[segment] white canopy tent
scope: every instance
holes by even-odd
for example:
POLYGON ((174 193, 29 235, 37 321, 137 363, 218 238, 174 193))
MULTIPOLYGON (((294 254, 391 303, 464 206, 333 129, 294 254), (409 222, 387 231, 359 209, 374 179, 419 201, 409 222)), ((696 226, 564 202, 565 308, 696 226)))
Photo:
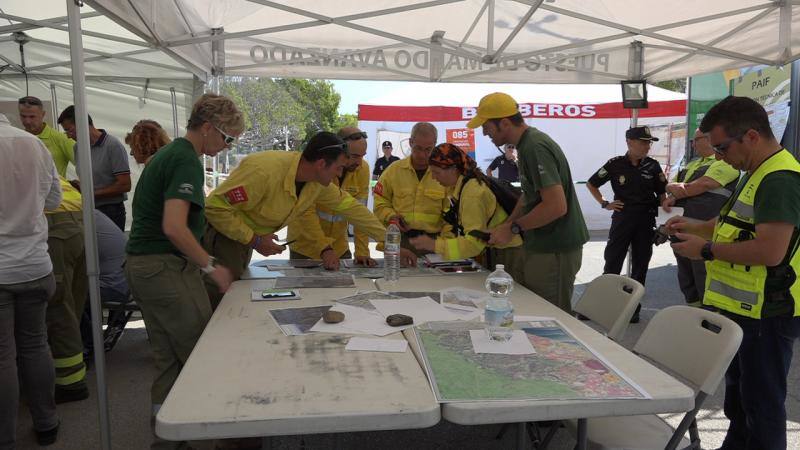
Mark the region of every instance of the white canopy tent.
POLYGON ((208 74, 225 72, 229 75, 255 75, 339 79, 564 83, 611 83, 626 79, 669 80, 694 74, 757 64, 782 65, 799 58, 800 33, 791 33, 800 23, 800 1, 712 0, 708 1, 572 0, 392 0, 323 2, 316 0, 271 1, 267 0, 86 0, 92 7, 119 22, 138 37, 183 59, 208 74))
MULTIPOLYGON (((178 135, 186 121, 186 109, 191 107, 193 98, 203 89, 204 72, 197 72, 198 78, 166 53, 132 34, 100 13, 85 8, 82 18, 88 105, 89 112, 102 128, 122 138, 140 118, 148 118, 158 121, 173 136, 178 135)), ((25 95, 32 95, 53 103, 53 111, 48 111, 48 122, 54 123, 58 113, 65 107, 74 103, 73 99, 66 12, 66 3, 62 0, 14 1, 0 5, 0 21, 8 23, 0 26, 0 100, 14 101, 25 95)))
MULTIPOLYGON (((95 11, 80 10, 81 0, 63 0, 67 14, 59 7, 49 8, 49 1, 4 1, 1 18, 10 20, 9 26, 0 26, 0 60, 10 68, 21 63, 10 58, 18 53, 15 31, 23 31, 38 40, 50 41, 54 49, 42 53, 41 61, 25 61, 34 76, 72 76, 80 156, 88 162, 87 90, 97 76, 128 77, 139 79, 183 79, 184 70, 205 82, 223 75, 385 80, 568 83, 613 83, 628 79, 669 80, 690 75, 758 64, 781 65, 799 59, 800 33, 791 33, 800 21, 800 0, 651 1, 623 0, 391 0, 322 2, 318 0, 293 0, 287 4, 266 0, 85 0, 95 11), (128 32, 98 25, 108 17, 128 32), (8 13, 12 6, 19 16, 8 13)), ((84 196, 84 220, 93 317, 99 314, 92 196, 84 196)), ((102 383, 102 351, 97 353, 102 446, 110 449, 105 387, 102 383)), ((81 179, 91 185, 91 167, 81 166, 81 179)), ((0 80, 8 84, 9 76, 0 72, 0 80)), ((196 92, 195 83, 185 94, 196 92)))

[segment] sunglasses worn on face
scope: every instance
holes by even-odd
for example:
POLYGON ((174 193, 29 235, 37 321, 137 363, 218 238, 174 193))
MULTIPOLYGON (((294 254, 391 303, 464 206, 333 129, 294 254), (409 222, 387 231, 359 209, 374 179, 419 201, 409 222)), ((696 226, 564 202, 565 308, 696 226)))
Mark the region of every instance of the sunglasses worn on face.
POLYGON ((368 137, 367 133, 362 131, 363 132, 359 132, 351 134, 344 138, 345 141, 352 140, 367 139, 368 137))
POLYGON ((19 105, 41 106, 43 105, 41 100, 35 97, 27 96, 28 97, 23 97, 18 100, 19 105))
POLYGON ((213 125, 216 130, 222 134, 224 141, 225 145, 231 145, 236 139, 236 137, 229 135, 215 125, 213 125))
POLYGON ((716 145, 712 145, 713 151, 721 155, 725 155, 727 152, 731 144, 735 141, 741 141, 741 140, 745 133, 740 134, 740 135, 733 137, 727 139, 721 143, 716 145))

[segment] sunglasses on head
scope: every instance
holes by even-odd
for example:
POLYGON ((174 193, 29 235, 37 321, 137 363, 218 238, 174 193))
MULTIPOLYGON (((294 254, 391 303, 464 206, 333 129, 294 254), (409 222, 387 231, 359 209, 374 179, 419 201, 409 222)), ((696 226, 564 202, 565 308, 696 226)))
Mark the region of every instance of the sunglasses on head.
POLYGON ((226 133, 221 129, 215 125, 213 125, 216 130, 222 134, 224 141, 225 145, 231 145, 236 139, 236 137, 229 135, 226 133))
POLYGON ((344 143, 338 144, 329 145, 322 147, 317 150, 320 151, 333 148, 340 148, 344 150, 346 152, 348 148, 348 144, 346 142, 342 142, 344 143))
POLYGON ((362 131, 361 132, 357 132, 347 136, 343 138, 345 141, 352 140, 367 139, 368 137, 367 133, 362 131))
POLYGON ((21 105, 42 106, 43 105, 41 100, 35 97, 30 96, 26 96, 19 99, 18 102, 21 105))

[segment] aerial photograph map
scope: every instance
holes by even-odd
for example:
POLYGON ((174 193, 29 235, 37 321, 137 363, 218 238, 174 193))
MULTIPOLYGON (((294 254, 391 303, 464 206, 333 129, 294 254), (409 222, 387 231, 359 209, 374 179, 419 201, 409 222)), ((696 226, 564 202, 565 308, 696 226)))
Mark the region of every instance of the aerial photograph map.
POLYGON ((630 383, 613 368, 598 358, 585 346, 562 327, 558 321, 545 320, 532 322, 519 322, 514 325, 525 332, 537 354, 521 355, 474 353, 469 331, 481 325, 468 322, 429 322, 415 328, 426 370, 438 402, 506 400, 552 400, 646 398, 647 394, 630 383))

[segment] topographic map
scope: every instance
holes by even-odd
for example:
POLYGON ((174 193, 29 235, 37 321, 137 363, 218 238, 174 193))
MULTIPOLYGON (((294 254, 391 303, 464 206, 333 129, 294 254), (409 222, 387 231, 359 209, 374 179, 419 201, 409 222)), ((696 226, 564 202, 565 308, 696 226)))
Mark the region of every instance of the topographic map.
POLYGON ((429 378, 438 402, 505 400, 569 400, 573 399, 646 398, 645 394, 597 357, 586 347, 561 327, 557 321, 546 320, 533 322, 519 322, 514 325, 526 333, 537 353, 531 355, 475 354, 468 330, 480 328, 480 324, 465 322, 430 322, 416 327, 415 331, 429 378))

